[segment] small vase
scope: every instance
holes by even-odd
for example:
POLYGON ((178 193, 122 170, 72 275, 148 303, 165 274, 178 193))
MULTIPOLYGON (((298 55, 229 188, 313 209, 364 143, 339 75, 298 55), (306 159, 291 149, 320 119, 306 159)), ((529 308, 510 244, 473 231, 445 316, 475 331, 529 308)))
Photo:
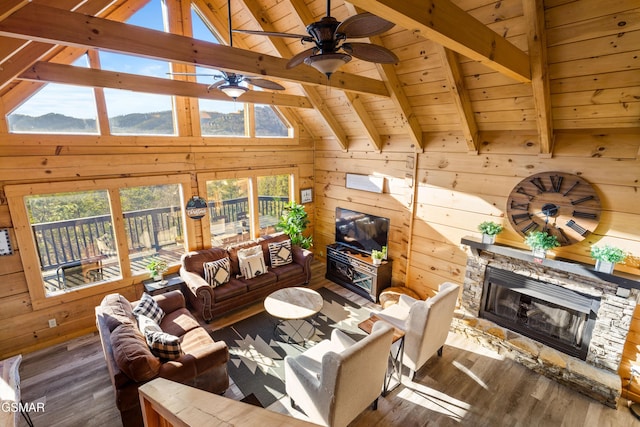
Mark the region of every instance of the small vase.
POLYGON ((548 252, 544 249, 538 248, 534 249, 532 249, 532 254, 534 258, 534 260, 536 259, 541 260, 546 258, 546 252, 548 252))
POLYGON ((153 275, 153 280, 157 282, 162 282, 163 278, 163 274, 161 273, 153 275))
POLYGON ((381 259, 373 258, 372 259, 373 265, 381 265, 382 261, 381 259))
POLYGON ((612 274, 613 271, 615 266, 615 263, 605 261, 597 260, 596 261, 595 267, 596 271, 612 274))
POLYGON ((497 235, 482 234, 482 243, 485 244, 495 244, 496 236, 497 235))

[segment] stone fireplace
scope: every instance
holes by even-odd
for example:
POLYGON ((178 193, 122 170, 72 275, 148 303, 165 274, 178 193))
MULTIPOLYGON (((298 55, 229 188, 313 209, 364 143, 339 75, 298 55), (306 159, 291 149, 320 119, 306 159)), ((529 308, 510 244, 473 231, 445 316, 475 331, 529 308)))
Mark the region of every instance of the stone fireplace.
POLYGON ((615 407, 621 391, 621 381, 617 373, 638 294, 639 282, 626 278, 593 271, 591 267, 577 263, 546 259, 541 263, 535 262, 529 252, 500 245, 483 244, 476 240, 463 239, 462 243, 468 247, 467 267, 461 304, 462 308, 453 325, 455 330, 544 375, 564 384, 609 406, 615 407))

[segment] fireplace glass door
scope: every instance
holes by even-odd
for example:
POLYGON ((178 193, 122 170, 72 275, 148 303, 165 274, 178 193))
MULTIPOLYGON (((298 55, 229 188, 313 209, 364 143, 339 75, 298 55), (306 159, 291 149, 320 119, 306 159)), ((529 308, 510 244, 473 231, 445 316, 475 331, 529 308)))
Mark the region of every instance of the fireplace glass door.
POLYGON ((484 291, 482 316, 496 323, 571 355, 585 360, 599 300, 552 284, 536 281, 524 276, 492 268, 488 273, 484 291))

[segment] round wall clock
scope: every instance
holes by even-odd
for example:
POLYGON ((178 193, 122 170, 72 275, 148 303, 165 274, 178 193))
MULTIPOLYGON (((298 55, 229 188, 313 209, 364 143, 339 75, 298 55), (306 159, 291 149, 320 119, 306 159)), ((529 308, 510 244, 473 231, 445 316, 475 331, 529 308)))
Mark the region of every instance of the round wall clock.
POLYGON ((555 235, 562 246, 566 246, 582 241, 589 233, 594 231, 599 222, 601 210, 600 200, 593 186, 580 177, 572 174, 560 172, 542 172, 526 178, 514 187, 509 196, 506 210, 510 223, 519 234, 523 236, 534 230, 546 231, 550 234, 555 235))

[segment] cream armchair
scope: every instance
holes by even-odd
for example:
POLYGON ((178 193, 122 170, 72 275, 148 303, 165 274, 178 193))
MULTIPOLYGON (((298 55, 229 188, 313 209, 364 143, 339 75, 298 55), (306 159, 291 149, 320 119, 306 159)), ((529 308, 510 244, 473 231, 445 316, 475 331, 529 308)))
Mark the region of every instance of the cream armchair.
POLYGON ((340 330, 334 329, 330 340, 324 340, 297 356, 285 356, 285 389, 291 400, 292 407, 299 406, 313 422, 326 426, 339 427, 346 426, 364 410, 371 405, 377 410, 377 399, 381 393, 387 368, 387 364, 393 336, 393 329, 389 324, 380 321, 375 324, 371 334, 356 342, 340 330))
POLYGON ((448 282, 440 284, 438 294, 426 300, 418 300, 406 295, 401 295, 398 303, 386 308, 380 312, 374 314, 405 332, 404 343, 403 365, 407 366, 410 370, 410 378, 413 379, 416 371, 437 352, 438 356, 442 356, 442 349, 447 337, 451 324, 459 290, 459 285, 448 282))

